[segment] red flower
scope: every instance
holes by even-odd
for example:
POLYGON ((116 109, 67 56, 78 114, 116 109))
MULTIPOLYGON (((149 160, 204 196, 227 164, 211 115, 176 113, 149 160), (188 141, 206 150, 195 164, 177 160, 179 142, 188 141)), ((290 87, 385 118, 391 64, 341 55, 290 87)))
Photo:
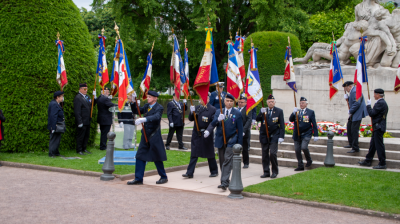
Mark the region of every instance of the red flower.
POLYGON ((361 132, 365 132, 363 131, 366 129, 362 128, 360 130, 361 132))

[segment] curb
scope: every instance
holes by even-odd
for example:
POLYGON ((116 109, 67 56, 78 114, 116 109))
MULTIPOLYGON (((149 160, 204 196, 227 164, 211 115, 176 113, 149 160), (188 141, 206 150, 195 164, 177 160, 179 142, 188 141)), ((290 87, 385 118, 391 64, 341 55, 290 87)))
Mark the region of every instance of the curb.
POLYGON ((266 195, 262 195, 254 193, 242 192, 242 195, 246 197, 253 198, 258 198, 264 200, 276 201, 290 203, 303 205, 320 208, 333 210, 347 212, 355 214, 358 214, 370 216, 384 218, 394 220, 400 220, 400 214, 393 214, 382 212, 370 210, 366 210, 359 208, 352 207, 340 205, 330 204, 310 201, 295 199, 266 195))

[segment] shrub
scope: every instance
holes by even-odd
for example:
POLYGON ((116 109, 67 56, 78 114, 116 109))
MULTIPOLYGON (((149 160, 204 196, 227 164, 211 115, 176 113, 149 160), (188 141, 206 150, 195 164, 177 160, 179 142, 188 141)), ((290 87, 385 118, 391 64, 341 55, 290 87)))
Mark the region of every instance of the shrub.
MULTIPOLYGON (((63 136, 61 142, 61 149, 75 150, 76 126, 73 111, 73 100, 79 88, 79 83, 84 82, 88 83, 90 94, 93 90, 93 85, 95 76, 96 62, 95 54, 87 27, 83 21, 75 4, 70 0, 2 0, 0 4, 0 56, 0 84, 1 88, 0 95, 0 107, 3 111, 7 120, 4 124, 5 128, 5 140, 1 151, 22 152, 44 151, 48 150, 49 138, 49 132, 47 128, 47 115, 48 105, 53 97, 53 92, 60 89, 56 79, 57 57, 57 48, 55 44, 57 31, 61 33, 61 38, 65 44, 65 51, 64 58, 69 84, 64 88, 65 94, 64 110, 66 121, 67 131, 63 136)), ((96 119, 97 109, 93 113, 91 136, 89 144, 93 144, 96 134, 96 119)))

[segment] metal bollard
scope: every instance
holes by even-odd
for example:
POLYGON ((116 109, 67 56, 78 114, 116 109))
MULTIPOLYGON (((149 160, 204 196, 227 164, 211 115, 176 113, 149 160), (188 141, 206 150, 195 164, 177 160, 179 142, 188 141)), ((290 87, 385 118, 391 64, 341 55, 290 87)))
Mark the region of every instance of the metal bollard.
POLYGON ((243 197, 241 193, 243 190, 243 186, 241 176, 241 156, 240 154, 243 148, 240 144, 235 144, 233 147, 233 154, 234 152, 233 161, 232 178, 230 183, 229 186, 230 195, 228 197, 232 199, 243 199, 243 197))
POLYGON ((109 132, 107 135, 108 140, 107 145, 105 162, 104 163, 102 169, 104 173, 104 174, 101 175, 100 180, 107 181, 112 180, 115 178, 113 174, 111 174, 115 171, 113 157, 114 159, 114 147, 115 143, 114 140, 116 136, 117 135, 113 132, 109 132))
POLYGON ((326 157, 324 163, 325 167, 334 167, 335 165, 334 157, 333 156, 333 141, 334 133, 331 131, 330 130, 327 134, 328 138, 327 146, 327 150, 326 157))

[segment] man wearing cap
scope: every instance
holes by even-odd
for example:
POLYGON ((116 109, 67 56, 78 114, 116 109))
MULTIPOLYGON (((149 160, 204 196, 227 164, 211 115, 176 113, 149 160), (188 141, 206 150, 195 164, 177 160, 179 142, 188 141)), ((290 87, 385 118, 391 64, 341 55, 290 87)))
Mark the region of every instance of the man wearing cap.
MULTIPOLYGON (((227 94, 224 101, 225 107, 222 112, 217 108, 214 118, 212 122, 212 128, 217 127, 216 137, 215 141, 215 145, 218 149, 218 153, 219 157, 221 172, 221 184, 217 187, 226 190, 229 185, 229 180, 231 173, 232 168, 233 152, 232 145, 238 144, 243 145, 243 122, 241 113, 237 110, 232 108, 236 99, 230 94, 227 94), (224 126, 226 145, 225 145, 222 127, 222 121, 224 124, 224 126)), ((211 133, 208 129, 204 133, 204 137, 207 138, 211 133)))
POLYGON ((343 85, 345 91, 350 93, 348 94, 350 95, 344 94, 345 101, 347 99, 350 107, 348 113, 349 116, 347 126, 347 133, 349 144, 348 146, 345 146, 345 148, 351 148, 353 149, 347 153, 355 153, 360 151, 358 137, 359 139, 359 130, 362 119, 369 115, 368 114, 365 103, 363 94, 357 102, 356 97, 356 88, 353 82, 347 80, 343 85))
POLYGON ((285 126, 284 117, 282 109, 275 107, 276 102, 274 97, 271 93, 267 100, 268 108, 261 108, 260 112, 257 116, 256 121, 261 121, 261 124, 259 137, 262 147, 262 160, 263 170, 264 174, 259 177, 264 178, 269 177, 276 178, 279 172, 278 167, 277 155, 278 147, 278 142, 281 143, 284 141, 285 130, 285 126), (264 113, 267 120, 268 127, 269 139, 268 138, 266 130, 264 118, 264 113), (272 166, 272 175, 270 175, 270 162, 272 166))
POLYGON ((50 133, 49 152, 49 157, 54 158, 56 157, 54 156, 61 156, 59 150, 58 150, 63 132, 58 132, 57 129, 57 123, 62 122, 63 122, 65 127, 65 122, 63 109, 60 104, 60 103, 64 101, 64 92, 60 91, 56 91, 53 95, 53 100, 49 103, 48 110, 48 123, 47 127, 50 133))
MULTIPOLYGON (((162 115, 164 109, 157 101, 159 96, 157 92, 153 91, 148 91, 147 96, 148 103, 146 103, 143 107, 139 107, 140 112, 144 116, 141 118, 137 118, 134 125, 141 125, 143 122, 148 142, 146 144, 146 141, 143 130, 142 128, 141 134, 141 139, 136 156, 135 179, 126 183, 129 185, 142 185, 146 164, 146 162, 154 162, 154 163, 161 178, 155 184, 163 184, 168 182, 168 180, 164 167, 163 161, 167 161, 167 157, 162 138, 160 126, 162 115)), ((132 112, 135 114, 139 114, 135 99, 137 94, 133 94, 131 99, 133 102, 131 105, 132 112)))
MULTIPOLYGON (((123 148, 126 150, 132 148, 132 142, 134 135, 135 126, 134 125, 134 117, 133 113, 123 112, 119 112, 117 113, 119 125, 120 128, 124 128, 123 144, 123 148)), ((130 102, 132 102, 132 95, 127 95, 128 101, 125 105, 126 106, 130 106, 130 102)), ((137 102, 140 107, 140 101, 138 100, 137 102)))
POLYGON ((290 115, 289 120, 290 122, 294 122, 294 126, 293 137, 295 149, 296 157, 298 161, 298 167, 293 171, 300 171, 304 170, 304 166, 301 151, 303 151, 307 162, 306 167, 311 167, 312 161, 308 147, 308 145, 311 139, 312 135, 314 135, 314 141, 318 141, 318 130, 314 111, 308 108, 307 109, 308 102, 305 97, 300 97, 300 111, 298 108, 294 108, 294 112, 290 115), (300 137, 297 131, 297 126, 296 115, 297 113, 299 126, 300 137))
POLYGON ((367 108, 369 116, 372 118, 373 128, 372 126, 373 131, 370 143, 370 148, 365 160, 358 163, 362 166, 372 166, 372 161, 376 152, 377 152, 379 161, 378 165, 373 167, 373 169, 386 169, 386 162, 385 147, 383 141, 383 136, 386 131, 387 116, 389 108, 386 102, 383 97, 384 97, 384 89, 374 89, 374 97, 376 102, 373 108, 371 108, 371 100, 367 100, 367 108))
POLYGON ((183 111, 183 110, 187 111, 186 99, 183 99, 183 103, 180 103, 174 92, 173 96, 173 100, 167 104, 167 114, 169 122, 169 131, 167 139, 165 146, 167 150, 169 150, 171 141, 176 130, 176 134, 179 145, 179 149, 186 150, 188 149, 184 146, 182 139, 184 127, 183 116, 184 116, 183 111))
POLYGON ((220 95, 221 96, 221 100, 222 108, 225 108, 224 100, 227 94, 227 93, 223 91, 224 87, 224 83, 219 81, 218 86, 216 86, 216 90, 215 91, 211 93, 210 100, 210 102, 209 103, 217 109, 220 109, 219 98, 218 96, 220 95), (220 94, 219 95, 219 90, 222 93, 220 94))
POLYGON ((249 166, 249 151, 251 135, 252 114, 251 110, 247 115, 247 99, 245 96, 241 96, 239 102, 237 109, 241 112, 243 123, 243 149, 242 153, 243 157, 243 164, 244 164, 243 168, 248 168, 249 166))
POLYGON ((192 105, 190 108, 189 121, 194 121, 194 112, 195 112, 200 133, 197 130, 196 124, 194 124, 191 140, 191 157, 189 165, 186 173, 181 176, 193 179, 193 176, 198 158, 207 158, 209 167, 210 173, 209 177, 214 177, 218 176, 218 166, 215 158, 213 136, 213 132, 214 128, 211 123, 216 112, 216 108, 209 104, 209 98, 212 93, 209 93, 206 106, 200 105, 196 106, 196 107, 192 105), (206 129, 211 137, 206 138, 204 134, 206 129))
MULTIPOLYGON (((74 106, 74 113, 77 127, 76 148, 76 152, 81 155, 86 155, 85 153, 92 154, 87 149, 87 145, 90 135, 91 110, 91 103, 92 103, 91 99, 87 94, 88 88, 86 83, 79 84, 79 91, 76 95, 73 102, 74 106)), ((96 97, 96 90, 94 90, 92 95, 96 97)))
POLYGON ((97 106, 98 110, 97 123, 99 123, 100 127, 101 134, 100 141, 100 150, 106 150, 107 136, 113 122, 113 115, 111 111, 108 109, 115 106, 111 101, 109 97, 110 93, 108 87, 105 87, 101 94, 97 100, 97 106))

